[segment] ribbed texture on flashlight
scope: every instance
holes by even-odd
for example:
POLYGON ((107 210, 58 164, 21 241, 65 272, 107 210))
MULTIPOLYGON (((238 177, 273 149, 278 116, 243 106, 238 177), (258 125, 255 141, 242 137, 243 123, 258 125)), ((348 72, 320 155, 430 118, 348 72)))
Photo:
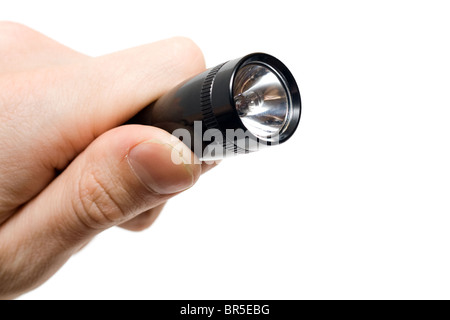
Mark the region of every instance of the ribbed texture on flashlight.
POLYGON ((205 79, 203 83, 200 95, 201 111, 202 111, 204 124, 208 129, 219 129, 219 125, 215 116, 214 115, 212 110, 211 99, 212 88, 215 76, 219 70, 225 63, 223 63, 213 68, 209 73, 205 79))
MULTIPOLYGON (((201 91, 200 95, 200 99, 201 109, 203 117, 203 122, 207 129, 216 129, 220 130, 219 124, 213 112, 211 99, 214 80, 221 67, 227 63, 227 61, 211 69, 203 82, 201 91)), ((244 149, 240 148, 232 141, 227 140, 225 136, 223 143, 223 146, 226 150, 241 154, 249 152, 244 149)))

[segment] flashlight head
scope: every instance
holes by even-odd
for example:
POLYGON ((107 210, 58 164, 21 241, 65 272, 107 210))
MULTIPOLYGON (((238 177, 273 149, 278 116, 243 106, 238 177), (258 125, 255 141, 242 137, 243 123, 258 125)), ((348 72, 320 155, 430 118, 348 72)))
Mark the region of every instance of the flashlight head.
POLYGON ((263 147, 284 143, 290 138, 298 126, 301 113, 301 101, 299 89, 294 78, 289 70, 281 61, 270 55, 262 53, 253 53, 242 58, 226 62, 216 70, 212 69, 209 74, 214 75, 211 84, 205 80, 206 87, 211 87, 210 94, 210 105, 205 106, 205 110, 210 109, 216 120, 210 123, 225 134, 227 129, 241 130, 246 134, 224 139, 224 147, 236 153, 246 153, 259 150, 263 147))
POLYGON ((212 160, 219 159, 229 155, 253 152, 265 147, 283 143, 291 137, 299 123, 301 112, 301 101, 299 89, 294 78, 289 70, 281 61, 270 55, 262 53, 255 53, 223 63, 181 83, 154 103, 144 109, 129 122, 157 126, 176 136, 192 149, 201 160, 212 160))

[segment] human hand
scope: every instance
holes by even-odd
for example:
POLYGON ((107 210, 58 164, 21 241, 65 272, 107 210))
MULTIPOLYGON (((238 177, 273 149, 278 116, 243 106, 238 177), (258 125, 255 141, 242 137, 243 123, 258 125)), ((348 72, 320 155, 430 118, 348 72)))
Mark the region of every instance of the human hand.
POLYGON ((74 51, 24 26, 8 22, 0 22, 0 177, 2 182, 0 186, 0 300, 13 298, 40 285, 56 272, 71 256, 102 231, 116 225, 132 230, 141 230, 152 224, 167 199, 192 186, 209 166, 196 164, 188 158, 196 157, 182 144, 177 144, 184 164, 176 165, 171 161, 174 139, 169 133, 155 127, 135 125, 119 126, 144 107, 181 81, 205 69, 201 51, 189 40, 182 38, 171 39, 96 58, 89 57, 74 51))

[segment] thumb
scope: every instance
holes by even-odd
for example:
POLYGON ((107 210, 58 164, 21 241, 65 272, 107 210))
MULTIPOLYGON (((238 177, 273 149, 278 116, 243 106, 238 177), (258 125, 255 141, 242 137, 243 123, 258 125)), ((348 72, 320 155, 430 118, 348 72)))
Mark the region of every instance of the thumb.
POLYGON ((74 161, 42 196, 40 210, 56 200, 59 204, 53 213, 49 213, 49 218, 58 220, 64 218, 61 225, 66 225, 76 229, 80 232, 95 233, 124 222, 143 212, 161 204, 174 195, 192 186, 200 175, 201 171, 200 163, 185 145, 168 133, 158 128, 136 125, 130 125, 114 129, 101 136, 95 141, 81 154, 74 161))
MULTIPOLYGON (((129 125, 113 129, 99 137, 70 164, 68 168, 51 183, 44 191, 4 224, 0 233, 0 243, 9 241, 8 250, 0 251, 0 262, 8 264, 7 258, 15 260, 9 262, 17 268, 40 275, 37 280, 40 284, 49 277, 80 247, 100 232, 112 226, 126 222, 141 213, 161 204, 174 195, 192 186, 201 174, 201 164, 184 144, 168 133, 158 128, 136 125, 129 125), (33 264, 26 263, 33 256, 33 264), (25 264, 21 266, 16 261, 21 261, 25 264)), ((14 274, 24 274, 15 270, 14 274)))

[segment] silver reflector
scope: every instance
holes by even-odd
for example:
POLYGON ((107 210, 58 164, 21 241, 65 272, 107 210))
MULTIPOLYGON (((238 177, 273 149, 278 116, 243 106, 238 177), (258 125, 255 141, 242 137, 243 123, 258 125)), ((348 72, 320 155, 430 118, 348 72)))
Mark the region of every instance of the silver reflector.
POLYGON ((291 105, 289 95, 282 80, 278 77, 276 73, 263 64, 252 63, 243 66, 237 72, 234 80, 233 89, 233 95, 236 109, 241 120, 244 125, 252 134, 261 139, 266 140, 281 133, 286 127, 289 120, 291 105))

